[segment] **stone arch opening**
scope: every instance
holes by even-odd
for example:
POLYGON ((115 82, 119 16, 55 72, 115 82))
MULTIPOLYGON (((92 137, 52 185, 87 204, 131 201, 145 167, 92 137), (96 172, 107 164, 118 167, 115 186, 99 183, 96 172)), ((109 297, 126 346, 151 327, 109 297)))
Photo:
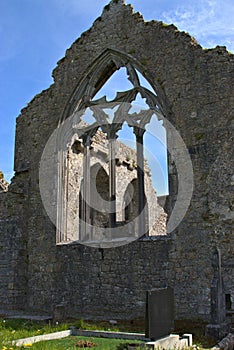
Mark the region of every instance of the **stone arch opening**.
POLYGON ((91 100, 108 80, 115 71, 122 67, 129 68, 129 75, 132 67, 140 73, 153 88, 157 96, 157 102, 160 106, 163 115, 166 117, 169 113, 165 95, 160 85, 156 80, 152 78, 143 65, 132 56, 121 51, 108 48, 87 68, 85 75, 77 85, 62 114, 59 121, 60 124, 72 115, 75 111, 83 109, 87 107, 87 102, 91 100))
MULTIPOLYGON (((145 178, 150 176, 150 169, 146 170, 146 166, 144 156, 144 135, 146 130, 146 126, 150 123, 153 114, 160 120, 164 118, 164 109, 166 105, 164 99, 159 96, 163 93, 141 86, 140 73, 145 78, 146 74, 140 65, 133 59, 129 56, 122 53, 111 50, 106 50, 93 64, 86 75, 77 87, 64 111, 61 122, 71 119, 70 125, 74 131, 78 134, 79 140, 73 147, 77 151, 83 153, 83 196, 85 199, 82 207, 84 222, 82 228, 85 232, 84 237, 93 237, 93 224, 98 225, 94 218, 99 218, 97 214, 98 210, 94 210, 90 205, 94 191, 91 188, 94 184, 91 173, 91 160, 96 136, 100 131, 106 141, 105 147, 108 151, 96 150, 95 157, 102 157, 100 153, 106 153, 107 160, 108 174, 109 227, 114 228, 119 227, 124 220, 119 219, 117 215, 118 210, 116 201, 117 197, 116 180, 118 173, 116 169, 119 163, 127 168, 128 171, 134 171, 137 180, 134 184, 138 186, 137 193, 138 198, 135 204, 137 205, 138 221, 137 235, 141 236, 149 232, 149 225, 157 214, 155 209, 152 204, 149 209, 154 211, 151 219, 148 218, 148 205, 146 197, 146 185, 145 178), (117 92, 115 98, 109 102, 105 95, 96 100, 93 98, 115 71, 122 67, 126 68, 126 72, 132 88, 125 91, 117 92), (131 128, 135 138, 135 159, 130 163, 128 159, 119 161, 117 154, 118 142, 118 133, 122 128, 125 122, 131 128), (138 109, 134 110, 133 103, 137 98, 139 95, 145 102, 147 108, 142 110, 138 109), (84 122, 84 116, 88 109, 91 114, 92 122, 88 124, 84 122), (109 114, 105 111, 112 111, 109 114)), ((156 193, 155 195, 155 205, 157 205, 156 193)), ((132 181, 131 175, 128 184, 132 181)), ((65 213, 65 222, 68 218, 65 213)), ((63 196, 62 190, 59 195, 63 196)), ((122 193, 122 203, 124 193, 122 193)), ((58 173, 63 174, 62 170, 58 173)), ((63 160, 60 164, 64 164, 63 160)))
MULTIPOLYGON (((91 193, 91 202, 92 204, 95 200, 94 196, 95 194, 95 189, 102 199, 104 201, 108 202, 109 198, 109 188, 108 190, 109 182, 109 177, 106 171, 103 166, 102 166, 98 163, 97 163, 92 166, 90 171, 91 173, 91 179, 90 183, 91 193)), ((102 208, 98 209, 92 207, 91 210, 90 214, 91 218, 91 225, 95 227, 108 227, 109 217, 107 213, 101 211, 102 208)))
POLYGON ((97 203, 98 199, 95 195, 96 191, 102 200, 108 202, 109 196, 108 186, 109 182, 109 177, 106 171, 100 163, 96 163, 90 167, 90 204, 85 202, 84 185, 84 180, 82 179, 81 183, 81 187, 79 193, 79 230, 80 234, 79 239, 81 241, 93 240, 98 239, 103 232, 102 228, 108 227, 109 217, 105 211, 102 211, 102 208, 97 208, 97 204, 91 205, 93 203, 97 203), (89 231, 85 229, 85 224, 87 219, 85 215, 89 215, 91 227, 89 231), (86 207, 89 205, 89 208, 86 207))
POLYGON ((137 211, 138 205, 138 188, 137 179, 135 178, 129 183, 126 190, 124 194, 124 203, 123 201, 124 217, 125 221, 130 221, 137 217, 138 213, 137 211))

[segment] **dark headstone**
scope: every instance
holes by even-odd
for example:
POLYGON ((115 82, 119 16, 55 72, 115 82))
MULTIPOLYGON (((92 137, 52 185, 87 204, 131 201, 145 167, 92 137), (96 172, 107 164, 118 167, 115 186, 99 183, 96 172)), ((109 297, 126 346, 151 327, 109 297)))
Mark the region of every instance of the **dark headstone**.
POLYGON ((212 264, 214 271, 214 276, 211 285, 211 324, 206 325, 206 335, 218 339, 220 339, 225 336, 228 332, 230 328, 226 316, 226 298, 224 290, 224 286, 222 274, 221 259, 221 254, 220 249, 216 248, 213 255, 213 259, 212 264))
POLYGON ((174 327, 174 293, 173 289, 168 287, 168 288, 157 289, 147 292, 146 301, 146 338, 151 338, 149 339, 155 340, 168 335, 171 333, 174 327))
POLYGON ((225 322, 226 320, 226 304, 223 281, 221 263, 221 254, 219 249, 217 248, 214 253, 213 256, 213 260, 212 264, 214 269, 214 277, 211 284, 211 323, 214 324, 221 324, 225 322))
POLYGON ((65 304, 57 304, 55 307, 54 311, 53 320, 56 321, 62 321, 66 318, 65 314, 66 316, 66 308, 67 308, 65 304))

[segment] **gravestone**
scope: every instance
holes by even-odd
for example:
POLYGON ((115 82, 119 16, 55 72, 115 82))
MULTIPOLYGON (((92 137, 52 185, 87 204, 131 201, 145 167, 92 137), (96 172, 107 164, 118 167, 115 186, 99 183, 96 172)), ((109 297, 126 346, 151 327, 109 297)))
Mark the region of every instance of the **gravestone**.
POLYGON ((206 335, 219 339, 226 335, 229 331, 229 327, 226 316, 226 304, 223 279, 222 274, 221 257, 221 253, 220 249, 216 248, 213 255, 213 259, 212 264, 214 271, 214 276, 211 285, 211 324, 206 325, 206 335))
POLYGON ((174 290, 168 286, 167 288, 155 289, 147 292, 146 299, 146 338, 151 338, 149 339, 155 340, 168 335, 173 331, 174 325, 174 290))

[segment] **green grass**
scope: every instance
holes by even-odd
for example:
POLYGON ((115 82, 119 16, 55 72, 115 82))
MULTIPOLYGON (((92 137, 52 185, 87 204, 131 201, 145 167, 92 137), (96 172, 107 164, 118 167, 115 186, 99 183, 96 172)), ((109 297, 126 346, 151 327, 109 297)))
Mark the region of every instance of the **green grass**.
MULTIPOLYGON (((59 324, 55 323, 37 322, 28 320, 16 319, 8 319, 6 320, 0 319, 0 350, 19 349, 11 345, 13 340, 55 332, 64 330, 68 330, 72 326, 82 329, 93 330, 135 332, 144 333, 144 319, 123 321, 118 321, 117 325, 112 325, 107 321, 94 321, 74 320, 70 320, 66 323, 59 324)), ((210 348, 216 344, 215 340, 204 336, 205 323, 197 321, 185 320, 175 322, 175 333, 179 334, 188 333, 193 333, 193 342, 201 348, 210 348)), ((78 339, 86 339, 84 338, 76 337, 69 337, 60 340, 48 341, 37 343, 28 348, 37 349, 63 349, 67 350, 80 348, 76 346, 78 339)), ((93 341, 99 345, 92 348, 95 349, 114 349, 121 350, 125 349, 124 344, 133 342, 134 341, 129 341, 113 339, 95 338, 95 340, 93 341)), ((94 338, 85 338, 89 340, 94 338)))
MULTIPOLYGON (((0 350, 31 349, 44 349, 57 350, 64 349, 62 350, 80 349, 76 345, 79 340, 91 340, 98 345, 92 348, 95 349, 110 349, 122 350, 127 349, 126 344, 133 343, 133 341, 121 340, 115 339, 93 338, 77 337, 73 336, 61 339, 50 341, 39 342, 27 347, 16 347, 12 345, 12 341, 23 338, 45 334, 69 329, 71 325, 81 329, 119 331, 119 327, 113 326, 108 322, 97 322, 78 320, 60 324, 55 324, 19 319, 0 319, 0 350)), ((121 330, 130 329, 125 325, 120 325, 121 330)), ((142 343, 140 342, 134 341, 134 343, 142 343)))
POLYGON ((69 329, 69 326, 66 324, 54 324, 54 325, 42 322, 37 322, 28 320, 16 319, 9 319, 5 320, 0 318, 0 350, 4 345, 9 344, 14 340, 45 334, 69 329))
POLYGON ((93 346, 92 349, 97 350, 122 350, 127 349, 127 344, 139 344, 139 350, 140 348, 140 344, 142 344, 142 342, 138 341, 131 341, 118 339, 92 338, 79 337, 75 336, 69 336, 71 337, 63 338, 64 339, 50 341, 40 342, 37 343, 32 345, 31 349, 40 350, 72 350, 76 349, 77 350, 81 348, 76 346, 79 340, 87 340, 91 341, 97 345, 93 346))

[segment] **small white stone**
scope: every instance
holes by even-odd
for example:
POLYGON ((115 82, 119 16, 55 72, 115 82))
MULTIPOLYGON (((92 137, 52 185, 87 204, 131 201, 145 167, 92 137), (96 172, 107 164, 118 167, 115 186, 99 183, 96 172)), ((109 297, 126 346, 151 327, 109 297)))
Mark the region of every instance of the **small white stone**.
POLYGON ((197 113, 198 112, 194 111, 192 112, 190 117, 192 118, 196 118, 197 117, 197 113))
POLYGON ((115 320, 109 320, 109 323, 113 325, 116 325, 117 323, 117 321, 115 320))

